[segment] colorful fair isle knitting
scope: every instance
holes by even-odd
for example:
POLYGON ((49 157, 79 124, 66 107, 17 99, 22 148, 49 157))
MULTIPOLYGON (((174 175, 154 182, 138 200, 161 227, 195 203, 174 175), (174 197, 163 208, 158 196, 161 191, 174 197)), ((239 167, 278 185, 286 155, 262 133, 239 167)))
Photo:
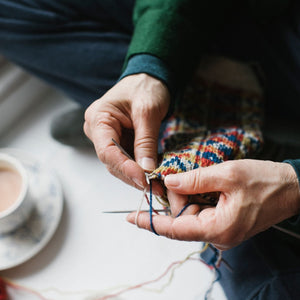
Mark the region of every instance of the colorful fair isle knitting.
POLYGON ((163 154, 161 164, 150 176, 151 179, 162 179, 169 174, 189 171, 200 167, 204 167, 223 162, 227 160, 240 159, 250 157, 255 157, 260 150, 263 142, 260 127, 262 120, 262 103, 263 98, 262 93, 244 89, 225 86, 218 82, 204 79, 197 73, 192 82, 187 88, 182 101, 177 104, 173 115, 164 122, 160 142, 160 148, 163 154))

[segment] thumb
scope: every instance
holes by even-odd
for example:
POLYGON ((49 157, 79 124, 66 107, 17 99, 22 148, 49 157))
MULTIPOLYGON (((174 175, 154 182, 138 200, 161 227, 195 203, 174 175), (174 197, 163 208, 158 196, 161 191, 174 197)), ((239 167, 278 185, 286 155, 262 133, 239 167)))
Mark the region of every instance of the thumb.
POLYGON ((196 169, 185 173, 173 174, 166 176, 164 183, 168 189, 180 194, 189 194, 189 195, 201 193, 214 192, 221 192, 226 188, 226 184, 223 179, 222 172, 220 172, 222 168, 220 164, 207 167, 201 168, 196 169))
POLYGON ((135 158, 137 162, 144 170, 148 171, 152 171, 156 168, 157 158, 158 138, 160 125, 161 121, 157 116, 147 116, 149 117, 142 116, 140 120, 136 120, 135 125, 135 139, 134 144, 135 158))

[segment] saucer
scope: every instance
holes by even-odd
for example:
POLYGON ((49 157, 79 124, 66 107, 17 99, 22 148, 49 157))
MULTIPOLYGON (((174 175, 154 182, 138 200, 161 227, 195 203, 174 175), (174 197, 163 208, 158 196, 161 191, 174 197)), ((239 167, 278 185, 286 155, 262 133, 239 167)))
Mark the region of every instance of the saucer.
POLYGON ((33 210, 28 220, 20 227, 12 232, 0 235, 0 271, 17 266, 31 258, 44 248, 55 232, 61 217, 63 209, 63 194, 61 186, 54 173, 41 164, 34 158, 19 150, 6 148, 0 150, 1 153, 5 153, 17 158, 22 163, 29 174, 30 185, 32 192, 34 204, 33 210))

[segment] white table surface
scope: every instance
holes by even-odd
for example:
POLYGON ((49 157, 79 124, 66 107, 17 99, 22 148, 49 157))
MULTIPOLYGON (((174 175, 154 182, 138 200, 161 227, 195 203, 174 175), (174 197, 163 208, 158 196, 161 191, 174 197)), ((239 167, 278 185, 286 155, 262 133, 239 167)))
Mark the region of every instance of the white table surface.
MULTIPOLYGON (((49 288, 55 288, 68 293, 47 292, 42 294, 49 299, 57 300, 64 299, 96 299, 94 291, 98 291, 100 295, 104 292, 115 292, 109 288, 125 285, 133 285, 156 278, 163 273, 172 262, 184 259, 190 252, 201 249, 201 244, 196 242, 182 242, 170 240, 140 229, 126 222, 125 215, 114 215, 100 213, 105 210, 136 209, 141 197, 141 192, 129 187, 113 177, 97 158, 93 150, 80 151, 60 144, 51 138, 49 131, 51 121, 55 115, 76 105, 57 92, 51 92, 24 116, 0 141, 0 147, 12 147, 26 151, 54 170, 62 185, 64 193, 64 210, 60 224, 55 234, 45 248, 33 258, 19 266, 0 272, 0 276, 4 276, 18 283, 39 291, 49 288), (92 292, 80 293, 87 290, 92 292)), ((212 278, 212 273, 206 266, 197 261, 192 260, 187 262, 175 271, 174 280, 161 294, 142 289, 130 291, 115 299, 133 300, 138 299, 148 300, 171 299, 203 299, 212 278)), ((212 295, 214 299, 226 299, 218 283, 214 288, 212 295)), ((12 300, 25 299, 38 299, 31 295, 13 293, 12 300)), ((156 284, 147 286, 151 288, 160 288, 168 279, 168 275, 156 284)))

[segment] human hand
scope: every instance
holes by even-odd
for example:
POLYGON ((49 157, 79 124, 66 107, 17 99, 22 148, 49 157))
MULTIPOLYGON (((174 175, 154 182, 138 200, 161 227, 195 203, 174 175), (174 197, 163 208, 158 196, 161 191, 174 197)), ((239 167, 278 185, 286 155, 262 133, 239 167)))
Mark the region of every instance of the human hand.
MULTIPOLYGON (((154 227, 157 233, 173 239, 202 241, 209 242, 221 250, 229 249, 256 234, 267 229, 273 225, 299 213, 300 207, 300 195, 298 179, 292 166, 286 163, 277 163, 269 161, 249 160, 228 161, 220 164, 194 170, 189 172, 172 175, 168 175, 165 179, 165 184, 169 191, 168 196, 172 213, 174 217, 188 201, 188 195, 219 191, 220 196, 216 207, 201 207, 197 205, 190 205, 179 218, 174 218, 170 216, 154 215, 153 220, 154 227)), ((140 213, 138 221, 140 227, 150 230, 149 214, 140 213)), ((134 223, 134 213, 127 216, 129 222, 134 223)))
POLYGON ((141 189, 147 185, 144 170, 152 171, 156 167, 157 143, 160 125, 162 120, 167 113, 170 101, 170 96, 167 87, 160 81, 144 73, 125 77, 120 81, 103 96, 92 104, 86 111, 85 118, 84 131, 94 144, 96 152, 99 158, 113 175, 127 183, 141 189), (112 141, 112 138, 122 145, 125 150, 134 154, 135 161, 131 160, 123 154, 120 151, 112 141))

